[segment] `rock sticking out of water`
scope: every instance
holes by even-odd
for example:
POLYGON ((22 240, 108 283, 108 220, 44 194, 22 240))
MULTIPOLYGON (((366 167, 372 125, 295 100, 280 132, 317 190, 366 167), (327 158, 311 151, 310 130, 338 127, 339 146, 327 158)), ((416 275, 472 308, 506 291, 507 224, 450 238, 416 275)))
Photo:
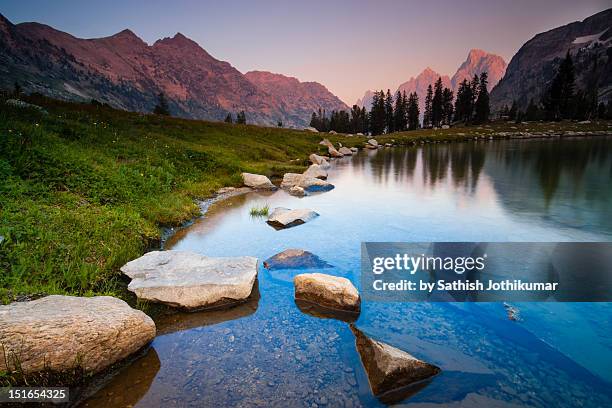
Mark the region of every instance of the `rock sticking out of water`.
POLYGON ((276 188, 268 178, 268 177, 262 175, 247 173, 242 173, 243 182, 245 186, 250 187, 254 189, 265 190, 275 190, 276 188))
POLYGON ((396 402, 413 393, 414 389, 409 387, 418 384, 440 373, 440 368, 420 360, 401 350, 382 342, 371 339, 364 334, 352 324, 351 329, 356 338, 356 346, 367 375, 373 394, 388 402, 396 402))
POLYGON ((329 168, 330 166, 328 161, 326 157, 318 155, 313 153, 309 157, 309 161, 310 159, 311 163, 319 165, 324 170, 329 168))
POLYGON ((25 373, 37 372, 49 368, 59 371, 73 370, 76 362, 89 373, 98 372, 138 351, 155 337, 156 329, 152 319, 139 310, 133 309, 123 300, 108 296, 88 297, 78 297, 54 295, 31 301, 14 303, 0 307, 0 344, 3 348, 0 358, 0 367, 14 369, 17 363, 25 373))
POLYGON ((257 275, 257 258, 244 256, 240 257, 214 258, 187 251, 153 251, 122 266, 121 271, 132 279, 127 289, 136 294, 138 298, 166 304, 170 306, 191 310, 203 309, 235 304, 246 300, 252 292, 257 275))
POLYGON ((349 156, 353 154, 353 151, 351 149, 344 146, 339 149, 339 151, 340 153, 346 156, 346 155, 350 155, 349 156))
POLYGON ((298 274, 294 279, 295 298, 301 300, 312 302, 321 306, 333 309, 359 313, 360 309, 360 296, 357 290, 351 282, 345 278, 320 273, 298 274))
POLYGON ((317 178, 308 176, 307 174, 290 173, 286 173, 283 178, 281 185, 281 188, 286 189, 290 189, 295 186, 301 187, 307 192, 328 191, 334 188, 334 185, 324 180, 317 178))
POLYGON ((305 177, 318 178, 323 180, 327 179, 328 175, 327 171, 317 164, 312 164, 303 174, 305 177))
POLYGON ((297 209, 293 210, 281 207, 277 207, 268 217, 267 223, 276 229, 282 229, 294 227, 310 221, 319 215, 319 214, 309 209, 297 209))
POLYGON ((338 158, 344 157, 344 155, 337 150, 334 146, 329 146, 328 149, 328 153, 329 153, 331 157, 338 158))
POLYGON ((297 186, 292 186, 288 191, 290 195, 298 197, 304 197, 306 194, 304 188, 297 186))
POLYGON ((269 270, 288 269, 302 269, 325 268, 333 267, 313 253, 300 249, 287 249, 267 259, 264 263, 264 267, 269 270))
POLYGON ((370 139, 367 141, 366 148, 370 148, 375 149, 379 147, 379 145, 376 139, 370 139))

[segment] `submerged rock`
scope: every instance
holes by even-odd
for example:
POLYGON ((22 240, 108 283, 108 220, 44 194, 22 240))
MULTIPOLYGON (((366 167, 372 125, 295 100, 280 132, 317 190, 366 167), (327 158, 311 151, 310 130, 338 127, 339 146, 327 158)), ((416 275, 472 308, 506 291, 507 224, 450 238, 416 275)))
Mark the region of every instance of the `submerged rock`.
POLYGON ((264 263, 264 267, 269 270, 284 269, 297 269, 320 268, 326 268, 333 267, 313 253, 300 249, 288 249, 267 259, 264 263))
POLYGON ((349 148, 345 147, 341 147, 339 150, 340 153, 344 155, 349 155, 349 156, 353 154, 353 151, 349 148))
POLYGON ((295 304, 301 312, 317 318, 326 319, 332 319, 346 322, 347 323, 353 323, 359 318, 359 314, 354 312, 328 308, 306 300, 295 299, 295 304))
POLYGON ((306 222, 310 221, 319 215, 319 214, 309 209, 296 209, 292 210, 287 208, 277 207, 268 217, 267 223, 277 229, 282 229, 289 228, 306 223, 306 222))
POLYGON ((440 373, 440 368, 426 362, 422 361, 403 351, 387 344, 368 337, 351 324, 351 329, 356 338, 356 347, 368 377, 369 383, 374 395, 384 398, 385 394, 396 392, 401 389, 430 378, 440 373))
POLYGON ((31 301, 14 303, 0 307, 0 350, 0 368, 17 369, 16 364, 26 373, 38 372, 47 368, 59 371, 72 370, 77 363, 89 373, 96 373, 127 357, 149 343, 156 335, 155 325, 151 318, 142 312, 131 308, 126 302, 117 298, 107 296, 89 297, 78 297, 53 295, 31 301))
POLYGON ((245 256, 241 257, 214 258, 187 251, 152 251, 139 258, 129 262, 121 268, 122 272, 132 279, 127 289, 136 294, 138 298, 166 304, 170 306, 191 310, 202 309, 234 304, 245 300, 251 294, 257 274, 257 258, 245 256))
POLYGON ((313 164, 302 174, 307 177, 317 178, 325 180, 328 176, 328 172, 321 167, 321 166, 317 164, 313 164))
POLYGON ((301 300, 309 301, 328 308, 347 311, 356 312, 360 312, 360 297, 358 291, 348 279, 330 275, 318 273, 298 274, 294 279, 295 298, 301 300))
POLYGON ((242 173, 242 176, 244 185, 250 187, 254 189, 269 190, 275 190, 276 188, 269 179, 268 177, 262 175, 247 173, 242 173))

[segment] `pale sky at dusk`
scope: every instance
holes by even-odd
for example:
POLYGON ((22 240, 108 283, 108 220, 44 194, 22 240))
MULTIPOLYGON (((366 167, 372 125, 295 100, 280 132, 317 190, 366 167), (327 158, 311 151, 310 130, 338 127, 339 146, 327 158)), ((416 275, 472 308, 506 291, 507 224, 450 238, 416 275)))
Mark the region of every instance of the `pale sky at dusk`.
POLYGON ((465 59, 470 48, 479 48, 500 55, 508 62, 521 45, 537 33, 587 17, 612 6, 612 0, 556 0, 393 1, 317 1, 301 2, 279 1, 198 1, 194 0, 154 1, 107 0, 103 2, 57 0, 5 1, 0 2, 0 12, 14 23, 29 21, 41 22, 83 38, 109 36, 128 27, 148 43, 180 32, 197 42, 216 58, 228 61, 243 73, 254 69, 270 71, 296 77, 303 81, 319 81, 351 106, 368 89, 393 89, 428 66, 441 73, 451 75, 465 59))

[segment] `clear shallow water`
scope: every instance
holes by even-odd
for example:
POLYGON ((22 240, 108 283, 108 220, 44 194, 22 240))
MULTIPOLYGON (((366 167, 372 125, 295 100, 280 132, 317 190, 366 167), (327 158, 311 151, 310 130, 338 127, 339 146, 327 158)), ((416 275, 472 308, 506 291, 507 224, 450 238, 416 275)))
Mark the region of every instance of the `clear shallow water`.
MULTIPOLYGON (((347 277, 359 287, 360 243, 366 241, 612 241, 612 138, 546 141, 500 141, 378 150, 335 161, 329 176, 335 190, 299 199, 280 191, 273 193, 250 193, 213 206, 205 217, 169 240, 167 248, 195 251, 210 256, 257 256, 261 261, 288 248, 305 248, 335 266, 324 272, 347 277), (263 219, 249 217, 249 208, 266 203, 291 208, 311 208, 321 215, 312 222, 287 230, 275 231, 263 219)), ((303 270, 268 271, 260 267, 258 293, 247 304, 226 311, 171 315, 157 319, 158 334, 146 356, 123 370, 103 389, 87 402, 86 406, 375 406, 383 404, 372 395, 355 346, 355 338, 345 322, 306 315, 294 304, 292 278, 303 270)), ((520 309, 521 321, 509 321, 502 304, 432 304, 364 302, 356 326, 370 336, 393 345, 442 368, 442 373, 417 393, 400 402, 409 406, 582 406, 593 407, 612 406, 612 304, 523 303, 514 305, 520 309)))

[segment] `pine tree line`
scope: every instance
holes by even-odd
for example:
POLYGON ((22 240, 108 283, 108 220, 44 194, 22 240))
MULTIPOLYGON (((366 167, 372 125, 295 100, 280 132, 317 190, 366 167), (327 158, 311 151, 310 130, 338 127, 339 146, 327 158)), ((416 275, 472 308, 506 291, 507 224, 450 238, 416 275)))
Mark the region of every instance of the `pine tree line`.
POLYGON ((600 72, 601 66, 596 58, 589 62, 590 68, 584 75, 585 89, 576 89, 576 70, 572 56, 568 49, 565 57, 561 62, 553 79, 538 101, 532 98, 524 110, 519 110, 515 100, 510 108, 504 106, 499 113, 499 118, 514 120, 518 122, 544 120, 549 121, 572 120, 612 119, 612 99, 606 104, 602 101, 598 103, 598 95, 600 72))

